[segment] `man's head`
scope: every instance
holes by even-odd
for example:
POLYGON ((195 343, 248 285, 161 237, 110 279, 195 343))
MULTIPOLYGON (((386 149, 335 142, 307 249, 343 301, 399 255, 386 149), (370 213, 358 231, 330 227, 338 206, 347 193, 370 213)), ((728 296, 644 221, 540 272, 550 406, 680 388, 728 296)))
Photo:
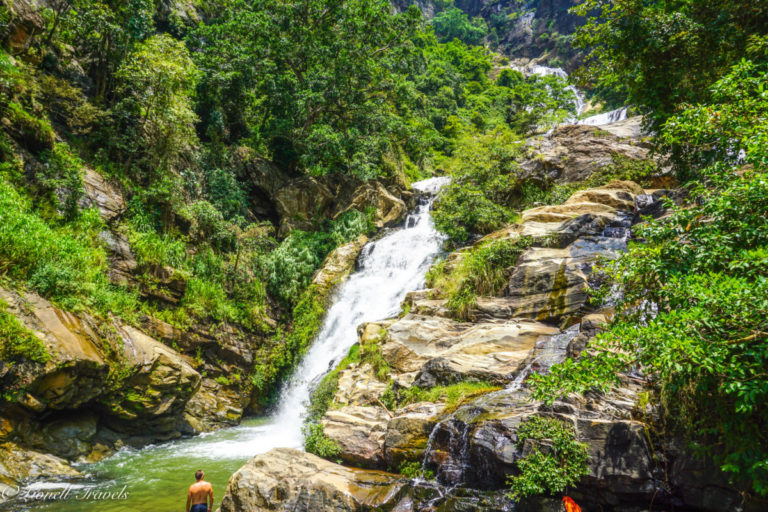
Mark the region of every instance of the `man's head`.
POLYGON ((197 481, 203 480, 204 474, 203 470, 197 470, 195 474, 195 477, 197 481))

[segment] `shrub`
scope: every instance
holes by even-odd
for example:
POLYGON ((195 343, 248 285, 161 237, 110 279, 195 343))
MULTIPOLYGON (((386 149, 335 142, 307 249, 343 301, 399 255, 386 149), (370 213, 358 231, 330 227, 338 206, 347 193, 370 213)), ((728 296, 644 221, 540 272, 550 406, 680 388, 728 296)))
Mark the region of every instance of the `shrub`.
POLYGON ((40 363, 44 363, 50 360, 50 356, 43 342, 29 330, 24 327, 14 315, 6 311, 7 304, 0 300, 0 361, 7 363, 30 361, 40 363))
POLYGON ((53 150, 44 152, 41 156, 43 163, 42 169, 35 177, 35 181, 51 194, 56 194, 55 203, 70 219, 76 215, 78 207, 77 202, 84 192, 82 175, 83 169, 83 162, 73 154, 69 146, 64 143, 58 143, 54 145, 53 150))
POLYGON ((397 471, 406 478, 413 479, 421 478, 427 480, 433 480, 435 476, 433 471, 424 469, 421 462, 413 461, 404 461, 397 471))
POLYGON ((303 432, 305 437, 304 442, 304 447, 307 452, 311 453, 323 458, 330 459, 338 457, 343 452, 337 442, 328 438, 324 433, 322 425, 318 423, 310 423, 303 428, 303 432))
POLYGON ((132 319, 139 309, 135 295, 122 288, 112 285, 108 279, 106 252, 96 242, 101 224, 92 222, 98 218, 98 212, 83 215, 80 222, 74 222, 58 227, 52 227, 31 211, 28 201, 0 177, 0 272, 4 272, 10 278, 22 284, 29 282, 33 288, 68 309, 80 310, 92 307, 103 313, 107 312, 132 319))
POLYGON ((11 102, 8 106, 6 113, 11 123, 12 131, 15 136, 21 145, 30 151, 37 152, 53 149, 55 140, 54 133, 48 120, 38 118, 30 114, 17 103, 11 102))
POLYGON ((389 408, 393 410, 410 404, 424 401, 431 402, 445 401, 446 410, 453 410, 467 399, 499 390, 500 386, 481 381, 477 382, 469 381, 443 386, 437 386, 425 389, 416 386, 397 390, 391 383, 382 397, 382 402, 389 408))
POLYGON ((180 268, 184 265, 186 258, 186 245, 183 241, 171 236, 167 234, 159 234, 153 231, 134 231, 130 232, 129 238, 130 246, 136 258, 138 264, 143 267, 148 268, 156 266, 167 266, 175 268, 180 268))
POLYGON ((438 296, 447 300, 447 305, 457 318, 467 319, 476 303, 476 296, 481 295, 492 296, 500 293, 507 281, 507 269, 515 263, 522 252, 531 245, 532 241, 528 236, 515 240, 510 239, 492 240, 473 247, 460 255, 460 259, 453 269, 448 271, 444 262, 439 263, 432 267, 427 275, 427 284, 434 289, 438 296))
POLYGON ((308 232, 297 230, 292 231, 275 250, 265 257, 263 264, 265 271, 268 291, 284 305, 289 306, 296 304, 302 292, 309 284, 312 276, 322 263, 324 259, 335 247, 353 240, 359 236, 372 231, 371 212, 363 213, 356 210, 350 210, 335 220, 326 222, 322 231, 308 232))
POLYGON ((575 485, 581 477, 589 474, 588 463, 589 458, 587 445, 576 441, 573 428, 558 420, 534 416, 520 423, 517 432, 518 441, 517 446, 518 450, 522 449, 527 440, 535 441, 531 452, 523 458, 515 461, 519 473, 509 478, 510 490, 509 497, 515 500, 529 496, 563 492, 566 488, 575 485), (547 450, 542 450, 543 445, 547 450))

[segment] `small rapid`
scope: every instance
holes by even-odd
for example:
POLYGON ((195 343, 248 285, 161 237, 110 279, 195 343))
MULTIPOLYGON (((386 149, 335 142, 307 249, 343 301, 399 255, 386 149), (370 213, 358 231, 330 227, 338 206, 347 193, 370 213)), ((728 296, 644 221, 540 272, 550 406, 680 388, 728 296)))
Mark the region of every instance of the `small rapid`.
POLYGON ((150 510, 180 510, 186 498, 186 489, 195 470, 202 467, 220 497, 230 475, 251 457, 278 447, 301 448, 303 444, 302 425, 310 394, 317 382, 343 358, 357 341, 357 326, 364 322, 380 320, 396 315, 407 293, 423 287, 427 270, 441 250, 445 238, 435 228, 430 215, 431 206, 441 188, 448 182, 448 178, 437 177, 411 184, 419 196, 419 205, 407 217, 402 228, 390 230, 364 247, 357 261, 357 269, 336 291, 318 336, 281 392, 276 412, 270 417, 248 420, 238 427, 138 449, 124 449, 103 461, 77 467, 88 477, 74 482, 56 481, 35 484, 39 489, 54 492, 69 489, 78 497, 99 493, 118 493, 125 487, 125 499, 74 499, 25 502, 18 500, 9 504, 12 511, 50 510, 58 512, 93 511, 106 512, 150 510))

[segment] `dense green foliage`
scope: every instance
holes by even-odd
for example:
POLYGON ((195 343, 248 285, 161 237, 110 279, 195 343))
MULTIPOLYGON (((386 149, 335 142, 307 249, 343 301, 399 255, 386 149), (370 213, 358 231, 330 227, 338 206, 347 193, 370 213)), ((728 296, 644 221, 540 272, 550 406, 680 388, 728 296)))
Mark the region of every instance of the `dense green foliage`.
POLYGON ((338 457, 341 453, 341 448, 336 441, 328 438, 324 433, 322 425, 318 423, 310 423, 304 427, 303 431, 304 435, 304 449, 308 452, 327 459, 333 459, 338 457))
POLYGON ((587 0, 574 7, 575 13, 590 17, 587 25, 577 31, 575 43, 589 52, 587 69, 583 76, 585 85, 595 87, 609 97, 618 91, 625 101, 638 107, 654 129, 659 129, 663 123, 677 112, 680 104, 706 101, 709 97, 708 87, 721 77, 736 62, 744 56, 750 37, 765 34, 768 29, 768 6, 763 2, 744 2, 736 0, 714 0, 704 2, 697 0, 652 1, 641 0, 587 0))
POLYGON ((137 300, 135 295, 110 283, 106 273, 107 261, 105 250, 94 242, 101 227, 101 220, 97 212, 92 210, 84 211, 77 220, 59 227, 52 227, 32 212, 29 199, 21 195, 4 177, 0 176, 0 271, 8 277, 29 283, 30 287, 44 295, 53 298, 69 309, 76 311, 92 307, 99 311, 123 315, 129 318, 136 314, 137 300))
POLYGON ((555 419, 534 416, 520 423, 517 432, 518 441, 516 446, 521 450, 528 440, 534 441, 531 451, 516 462, 518 473, 509 478, 510 498, 517 500, 528 496, 559 493, 576 484, 582 476, 589 474, 588 461, 589 457, 587 444, 576 442, 573 427, 555 419))
POLYGON ((487 35, 487 26, 485 21, 480 18, 471 19, 460 9, 454 7, 438 13, 433 19, 432 23, 435 33, 441 42, 448 42, 454 39, 457 39, 469 45, 476 45, 481 44, 487 35))

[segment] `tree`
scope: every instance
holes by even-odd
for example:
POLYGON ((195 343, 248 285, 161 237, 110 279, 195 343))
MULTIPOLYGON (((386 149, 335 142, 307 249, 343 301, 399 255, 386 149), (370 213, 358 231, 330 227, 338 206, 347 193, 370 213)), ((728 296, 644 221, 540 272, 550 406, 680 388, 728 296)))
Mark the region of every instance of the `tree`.
POLYGON ((681 103, 695 103, 707 100, 710 86, 724 74, 732 64, 744 56, 750 35, 768 34, 768 3, 763 1, 745 2, 738 0, 652 0, 586 0, 572 9, 578 14, 589 18, 587 24, 577 31, 575 44, 589 51, 586 68, 580 75, 583 85, 608 91, 625 90, 627 102, 638 107, 653 130, 658 130, 668 118, 674 115, 681 103))
POLYGON ((414 8, 403 14, 393 14, 390 3, 384 0, 366 1, 299 0, 288 2, 280 0, 239 0, 216 22, 197 31, 189 40, 200 66, 205 72, 202 116, 206 123, 205 132, 244 136, 249 135, 253 144, 269 153, 276 162, 288 168, 306 170, 311 173, 344 172, 370 177, 378 173, 384 159, 400 136, 398 122, 393 106, 393 99, 408 67, 411 37, 417 25, 418 16, 414 8))
POLYGON ((486 22, 481 18, 476 18, 470 19, 461 9, 453 7, 437 14, 432 21, 435 33, 437 35, 440 42, 448 42, 454 39, 457 39, 469 45, 477 45, 482 44, 487 35, 488 31, 486 22))
POLYGON ((198 77, 198 72, 183 43, 175 40, 167 35, 156 35, 138 45, 121 65, 116 74, 118 82, 117 95, 122 98, 112 110, 117 129, 116 144, 119 151, 127 156, 125 167, 129 170, 133 164, 139 164, 150 170, 174 168, 185 151, 190 151, 197 141, 194 126, 197 119, 192 106, 192 97, 198 77))

